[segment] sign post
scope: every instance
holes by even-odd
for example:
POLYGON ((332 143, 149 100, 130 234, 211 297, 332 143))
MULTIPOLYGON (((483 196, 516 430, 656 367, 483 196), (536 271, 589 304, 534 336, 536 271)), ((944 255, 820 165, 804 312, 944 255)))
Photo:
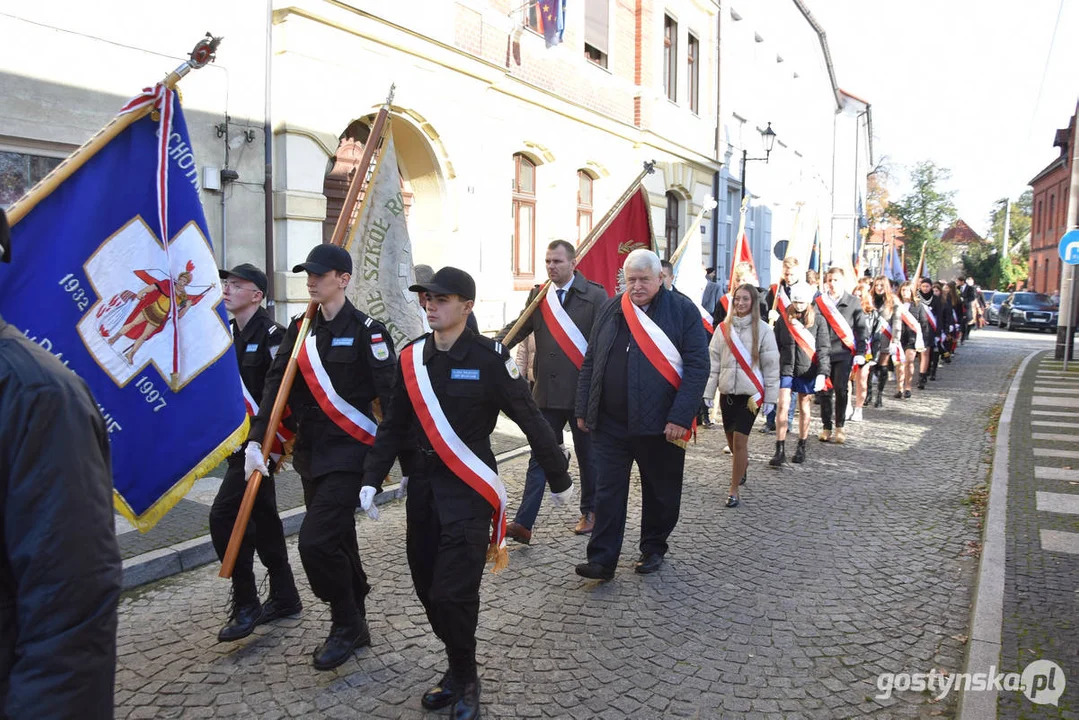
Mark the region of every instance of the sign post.
MULTIPOLYGON (((1058 246, 1058 252, 1063 262, 1070 266, 1071 280, 1071 287, 1075 288, 1076 274, 1076 265, 1079 265, 1079 229, 1072 229, 1063 235, 1058 246)), ((1072 329, 1075 320, 1073 316, 1074 302, 1069 301, 1066 311, 1065 344, 1063 356, 1063 369, 1067 372, 1072 346, 1072 329)))

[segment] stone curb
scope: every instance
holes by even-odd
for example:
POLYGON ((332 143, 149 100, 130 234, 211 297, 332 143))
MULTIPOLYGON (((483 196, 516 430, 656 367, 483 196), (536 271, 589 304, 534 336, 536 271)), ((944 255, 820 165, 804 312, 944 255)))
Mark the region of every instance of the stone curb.
MULTIPOLYGON (((217 557, 209 534, 195 538, 129 558, 123 561, 122 590, 127 590, 217 561, 217 557)), ((299 530, 306 513, 306 508, 302 506, 281 512, 281 517, 286 537, 296 534, 299 530)), ((374 498, 377 505, 383 505, 404 498, 405 494, 398 483, 387 487, 374 498)), ((528 453, 531 449, 526 445, 497 455, 496 462, 501 463, 528 453)))
MULTIPOLYGON (((977 573, 973 602, 967 656, 963 673, 987 673, 992 665, 999 670, 1006 566, 1006 536, 1008 485, 1010 469, 1009 450, 1012 417, 1020 387, 1027 367, 1033 359, 1044 351, 1038 350, 1027 355, 1019 365, 1006 398, 998 424, 981 557, 977 573)), ((997 690, 961 692, 956 716, 957 720, 988 720, 997 718, 997 690)))

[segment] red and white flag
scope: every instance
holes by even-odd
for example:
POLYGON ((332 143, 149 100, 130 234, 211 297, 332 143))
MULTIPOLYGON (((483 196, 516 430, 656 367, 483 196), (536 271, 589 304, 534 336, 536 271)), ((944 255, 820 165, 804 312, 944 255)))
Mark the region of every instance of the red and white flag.
POLYGON ((624 284, 622 277, 622 267, 627 255, 636 248, 653 249, 651 217, 647 191, 639 185, 637 191, 632 193, 592 246, 578 261, 577 269, 587 278, 603 285, 609 297, 613 297, 624 284))

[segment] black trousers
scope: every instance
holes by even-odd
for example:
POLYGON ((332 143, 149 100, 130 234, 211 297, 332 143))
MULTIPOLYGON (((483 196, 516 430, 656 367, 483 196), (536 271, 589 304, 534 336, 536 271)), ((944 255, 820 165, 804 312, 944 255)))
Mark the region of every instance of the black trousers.
MULTIPOLYGON (((271 475, 262 479, 237 558, 232 579, 238 602, 253 602, 257 597, 253 567, 254 554, 257 550, 261 562, 272 574, 288 568, 289 564, 285 539, 276 501, 274 477, 271 475)), ((247 485, 244 469, 244 453, 235 453, 228 458, 228 469, 210 510, 209 523, 211 538, 219 560, 223 559, 247 485)))
POLYGON ((642 508, 640 552, 665 555, 668 549, 667 539, 677 523, 680 511, 685 451, 666 440, 664 435, 629 437, 601 426, 592 432, 597 471, 595 493, 595 525, 587 550, 588 561, 610 568, 617 566, 625 531, 631 467, 635 461, 640 471, 642 487, 642 508))
POLYGON ((841 354, 832 354, 831 360, 830 376, 834 389, 817 393, 821 401, 819 406, 822 424, 825 430, 831 430, 833 426, 833 394, 836 417, 834 422, 837 427, 845 427, 845 417, 848 404, 848 384, 853 361, 853 357, 848 350, 841 354))
POLYGON ((451 673, 458 682, 466 682, 476 677, 476 633, 480 602, 479 591, 490 541, 492 508, 478 495, 474 511, 441 518, 432 483, 444 482, 464 483, 439 463, 435 463, 410 477, 406 502, 406 553, 415 590, 435 634, 445 645, 451 673))
POLYGON ((935 342, 931 347, 930 351, 929 374, 931 377, 935 377, 939 364, 941 350, 937 346, 935 342))
POLYGON ((305 498, 306 514, 300 529, 298 547, 301 560, 312 590, 317 597, 329 603, 340 603, 342 608, 356 606, 364 616, 364 601, 370 589, 360 558, 355 527, 355 513, 363 477, 362 472, 335 471, 312 479, 301 475, 305 498))

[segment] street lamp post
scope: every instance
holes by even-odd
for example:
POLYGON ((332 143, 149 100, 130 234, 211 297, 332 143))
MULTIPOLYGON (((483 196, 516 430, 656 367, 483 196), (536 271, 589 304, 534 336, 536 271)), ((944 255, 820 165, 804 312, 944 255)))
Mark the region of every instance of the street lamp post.
POLYGON ((769 121, 766 129, 761 132, 763 142, 766 155, 762 158, 758 157, 750 158, 746 149, 743 149, 741 165, 741 179, 742 183, 741 196, 741 200, 745 199, 747 190, 746 173, 746 167, 748 162, 753 161, 763 161, 768 163, 770 154, 773 148, 776 137, 776 133, 772 129, 769 121))

